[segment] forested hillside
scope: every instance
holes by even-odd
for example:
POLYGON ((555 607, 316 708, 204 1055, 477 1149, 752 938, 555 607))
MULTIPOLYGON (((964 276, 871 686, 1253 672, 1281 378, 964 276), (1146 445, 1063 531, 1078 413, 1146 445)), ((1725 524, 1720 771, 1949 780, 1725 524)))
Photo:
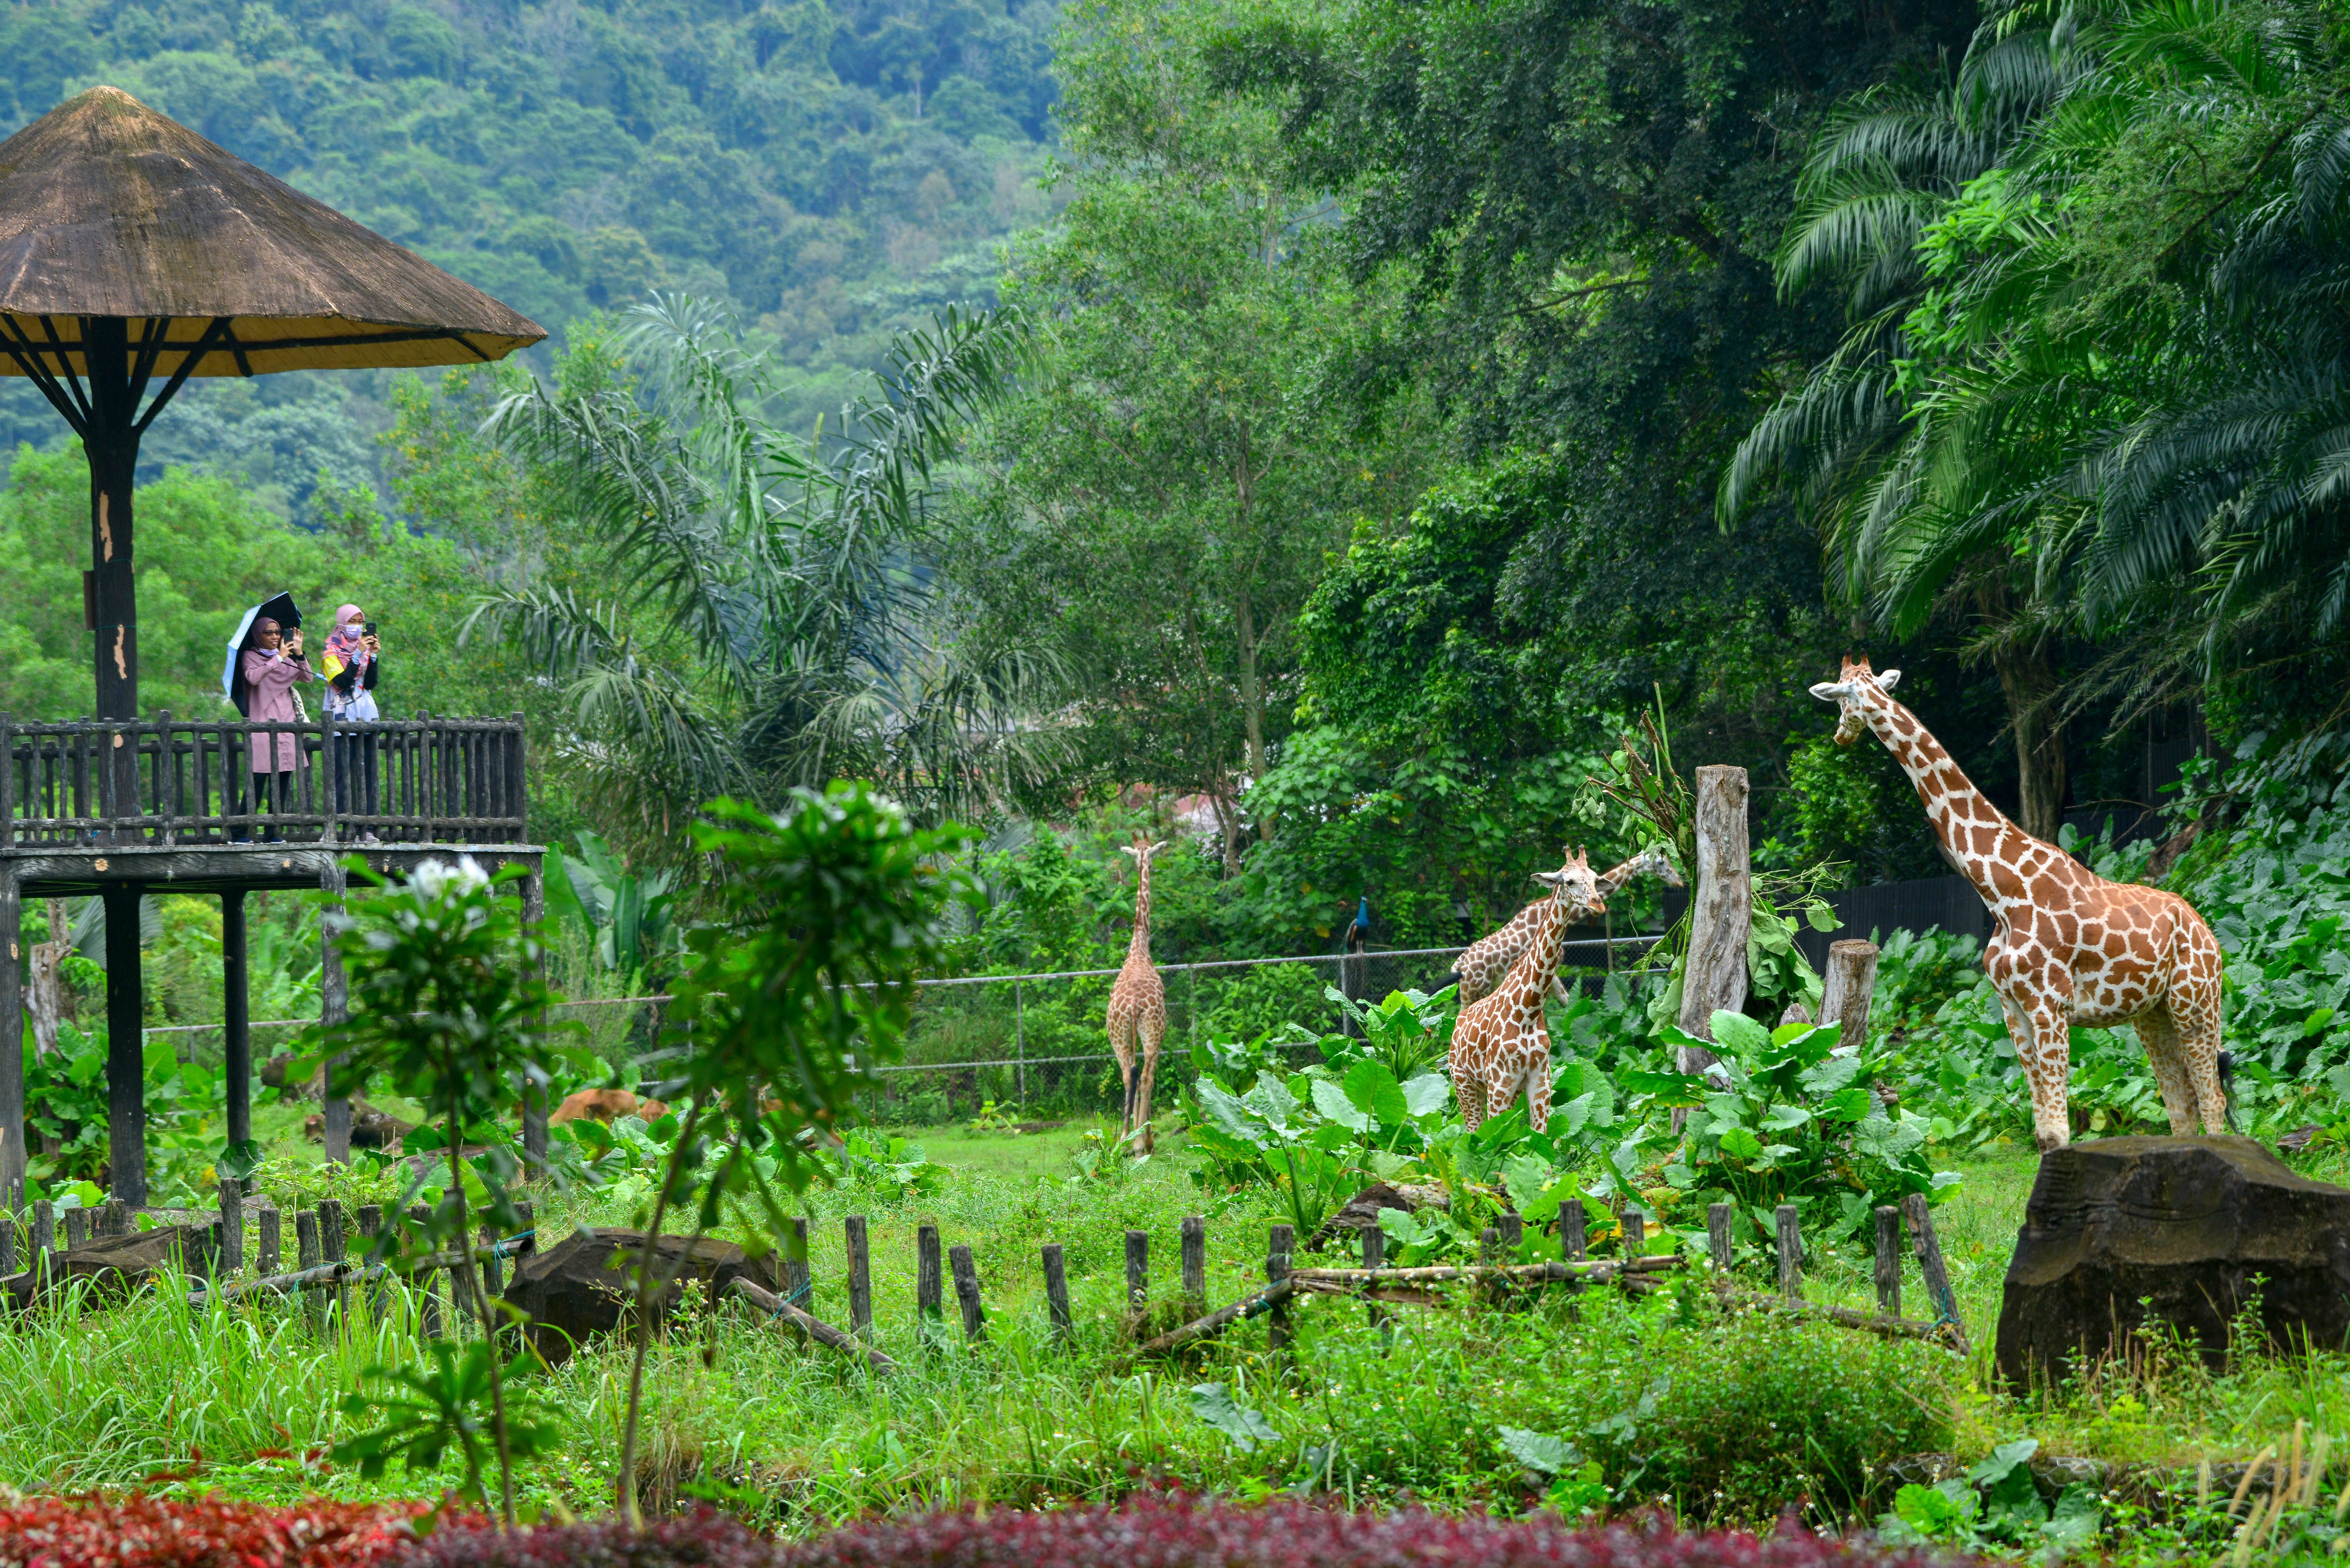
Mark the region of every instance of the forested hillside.
MULTIPOLYGON (((993 297, 994 242, 1050 211, 1037 180, 1051 135, 1053 0, 803 0, 761 6, 725 0, 433 4, 398 0, 40 0, 0 12, 0 47, 12 67, 0 86, 0 110, 10 131, 89 84, 114 84, 561 332, 588 311, 622 308, 660 288, 723 299, 792 366, 780 414, 795 427, 839 407, 855 369, 874 364, 889 332, 946 303, 993 297)), ((371 436, 390 422, 383 377, 301 377, 198 388, 150 438, 147 472, 175 461, 232 470, 298 517, 321 470, 346 483, 378 479, 371 436)), ((47 409, 13 379, 0 408, 0 439, 47 441, 59 433, 47 409)))

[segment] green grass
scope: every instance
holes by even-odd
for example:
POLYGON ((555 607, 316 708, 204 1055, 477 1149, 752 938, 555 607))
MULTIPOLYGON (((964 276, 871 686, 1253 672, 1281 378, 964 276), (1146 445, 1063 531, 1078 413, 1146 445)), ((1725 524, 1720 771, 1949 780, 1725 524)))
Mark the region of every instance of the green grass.
MULTIPOLYGON (((1203 1198, 1180 1145, 1107 1184, 1066 1179, 1086 1125, 1013 1137, 927 1128, 920 1140, 953 1173, 939 1194, 909 1201, 838 1189, 809 1196, 815 1313, 847 1322, 843 1215, 869 1216, 879 1342, 904 1368, 882 1380, 733 1306, 657 1348, 649 1382, 645 1490, 664 1503, 698 1491, 730 1498, 793 1532, 868 1509, 980 1501, 1024 1505, 1115 1496, 1153 1479, 1243 1494, 1325 1482, 1353 1501, 1521 1509, 1537 1497, 1497 1438, 1503 1425, 1567 1437, 1601 1461, 1619 1502, 1664 1501, 1687 1518, 1763 1523, 1801 1497, 1820 1523, 1861 1523, 1889 1504, 1888 1461, 1926 1449, 1979 1458, 1996 1443, 2029 1434, 2048 1451, 2182 1468, 2249 1457, 2302 1423, 2350 1437, 2350 1359, 2254 1360, 2222 1376, 2180 1363, 2145 1379, 2017 1401, 1992 1392, 1989 1353, 2002 1277, 2033 1169, 2028 1155, 1981 1161, 1936 1218, 1976 1351, 1965 1362, 1930 1347, 1750 1316, 1724 1323, 1697 1299, 1547 1295, 1523 1311, 1399 1310, 1390 1343, 1352 1302, 1301 1300, 1295 1356, 1272 1359, 1263 1320, 1243 1325, 1186 1362, 1124 1375, 1123 1232, 1152 1237, 1151 1327, 1176 1323, 1176 1230, 1184 1214, 1208 1212, 1210 1296, 1230 1302, 1262 1281, 1271 1206, 1261 1193, 1203 1198), (975 1254, 989 1316, 990 1344, 968 1349, 952 1322, 926 1335, 914 1315, 915 1230, 927 1221, 975 1254), (1190 1386, 1213 1381, 1265 1416, 1276 1436, 1246 1451, 1192 1413, 1190 1386), (1066 1351, 1046 1339, 1039 1248, 1065 1246, 1078 1326, 1066 1351)), ((350 1324, 320 1334, 298 1309, 268 1303, 194 1314, 166 1300, 36 1319, 0 1337, 0 1482, 26 1490, 132 1485, 203 1459, 193 1474, 158 1484, 247 1496, 439 1494, 456 1476, 391 1474, 374 1486, 303 1456, 358 1427, 336 1404, 368 1366, 416 1355, 398 1295, 380 1324, 355 1293, 350 1324)), ((595 1346, 533 1385, 568 1434, 562 1453, 526 1469, 525 1496, 589 1510, 608 1495, 628 1368, 621 1346, 595 1346)), ((1866 1246, 1818 1250, 1806 1268, 1813 1300, 1874 1304, 1866 1246)), ((627 1221, 589 1194, 542 1198, 541 1227, 550 1241, 577 1224, 627 1221)), ((1924 1297, 1911 1261, 1905 1296, 1915 1316, 1924 1297)))

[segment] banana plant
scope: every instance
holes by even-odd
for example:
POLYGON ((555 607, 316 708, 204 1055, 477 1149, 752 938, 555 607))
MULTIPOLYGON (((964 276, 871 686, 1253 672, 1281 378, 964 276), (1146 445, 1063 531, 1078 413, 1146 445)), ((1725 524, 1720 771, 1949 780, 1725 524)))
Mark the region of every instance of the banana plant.
POLYGON ((552 846, 547 853, 552 863, 546 882, 550 910, 574 922, 591 941, 600 964, 632 981, 651 978, 675 954, 678 931, 673 920, 674 876, 665 869, 639 874, 629 869, 602 836, 589 830, 577 834, 577 856, 567 856, 552 846))

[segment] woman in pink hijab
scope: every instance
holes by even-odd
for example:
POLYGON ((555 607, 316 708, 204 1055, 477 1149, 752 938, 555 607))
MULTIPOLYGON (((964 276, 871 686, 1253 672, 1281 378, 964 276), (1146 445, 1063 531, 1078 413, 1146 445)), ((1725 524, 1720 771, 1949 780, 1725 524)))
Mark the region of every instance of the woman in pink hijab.
MULTIPOLYGON (((356 815, 365 819, 378 811, 378 768, 375 741, 366 732, 343 732, 340 726, 372 722, 380 717, 374 694, 380 672, 380 646, 359 606, 347 603, 336 609, 334 628, 327 640, 318 672, 327 684, 323 703, 335 717, 338 729, 335 741, 334 773, 335 810, 339 817, 356 815)), ((360 832, 358 842, 372 845, 380 841, 371 828, 360 832)))
MULTIPOLYGON (((296 722, 300 717, 293 687, 316 679, 303 654, 300 628, 286 633, 276 620, 265 617, 255 618, 240 656, 239 672, 251 695, 246 715, 250 721, 296 722)), ((256 813, 290 812, 297 805, 294 774, 301 763, 301 747, 295 732, 255 733, 251 738, 250 764, 256 813)), ((283 843, 283 835, 273 823, 266 842, 283 843)))

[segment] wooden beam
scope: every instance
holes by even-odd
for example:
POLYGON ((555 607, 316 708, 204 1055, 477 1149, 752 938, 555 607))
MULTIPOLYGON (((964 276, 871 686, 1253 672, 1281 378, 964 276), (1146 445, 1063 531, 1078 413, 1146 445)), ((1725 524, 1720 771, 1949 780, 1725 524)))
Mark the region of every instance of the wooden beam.
POLYGON ((132 1208, 144 1207, 147 1201, 145 1115, 143 1100, 143 1041, 144 1017, 140 932, 141 891, 136 885, 109 888, 105 892, 108 1045, 106 1070, 108 1085, 109 1186, 113 1196, 132 1208))
POLYGON ((26 1132, 23 1046, 26 1023, 23 1002, 26 949, 23 941, 21 886, 12 867, 0 860, 0 1208, 13 1211, 24 1206, 26 1164, 26 1132))

